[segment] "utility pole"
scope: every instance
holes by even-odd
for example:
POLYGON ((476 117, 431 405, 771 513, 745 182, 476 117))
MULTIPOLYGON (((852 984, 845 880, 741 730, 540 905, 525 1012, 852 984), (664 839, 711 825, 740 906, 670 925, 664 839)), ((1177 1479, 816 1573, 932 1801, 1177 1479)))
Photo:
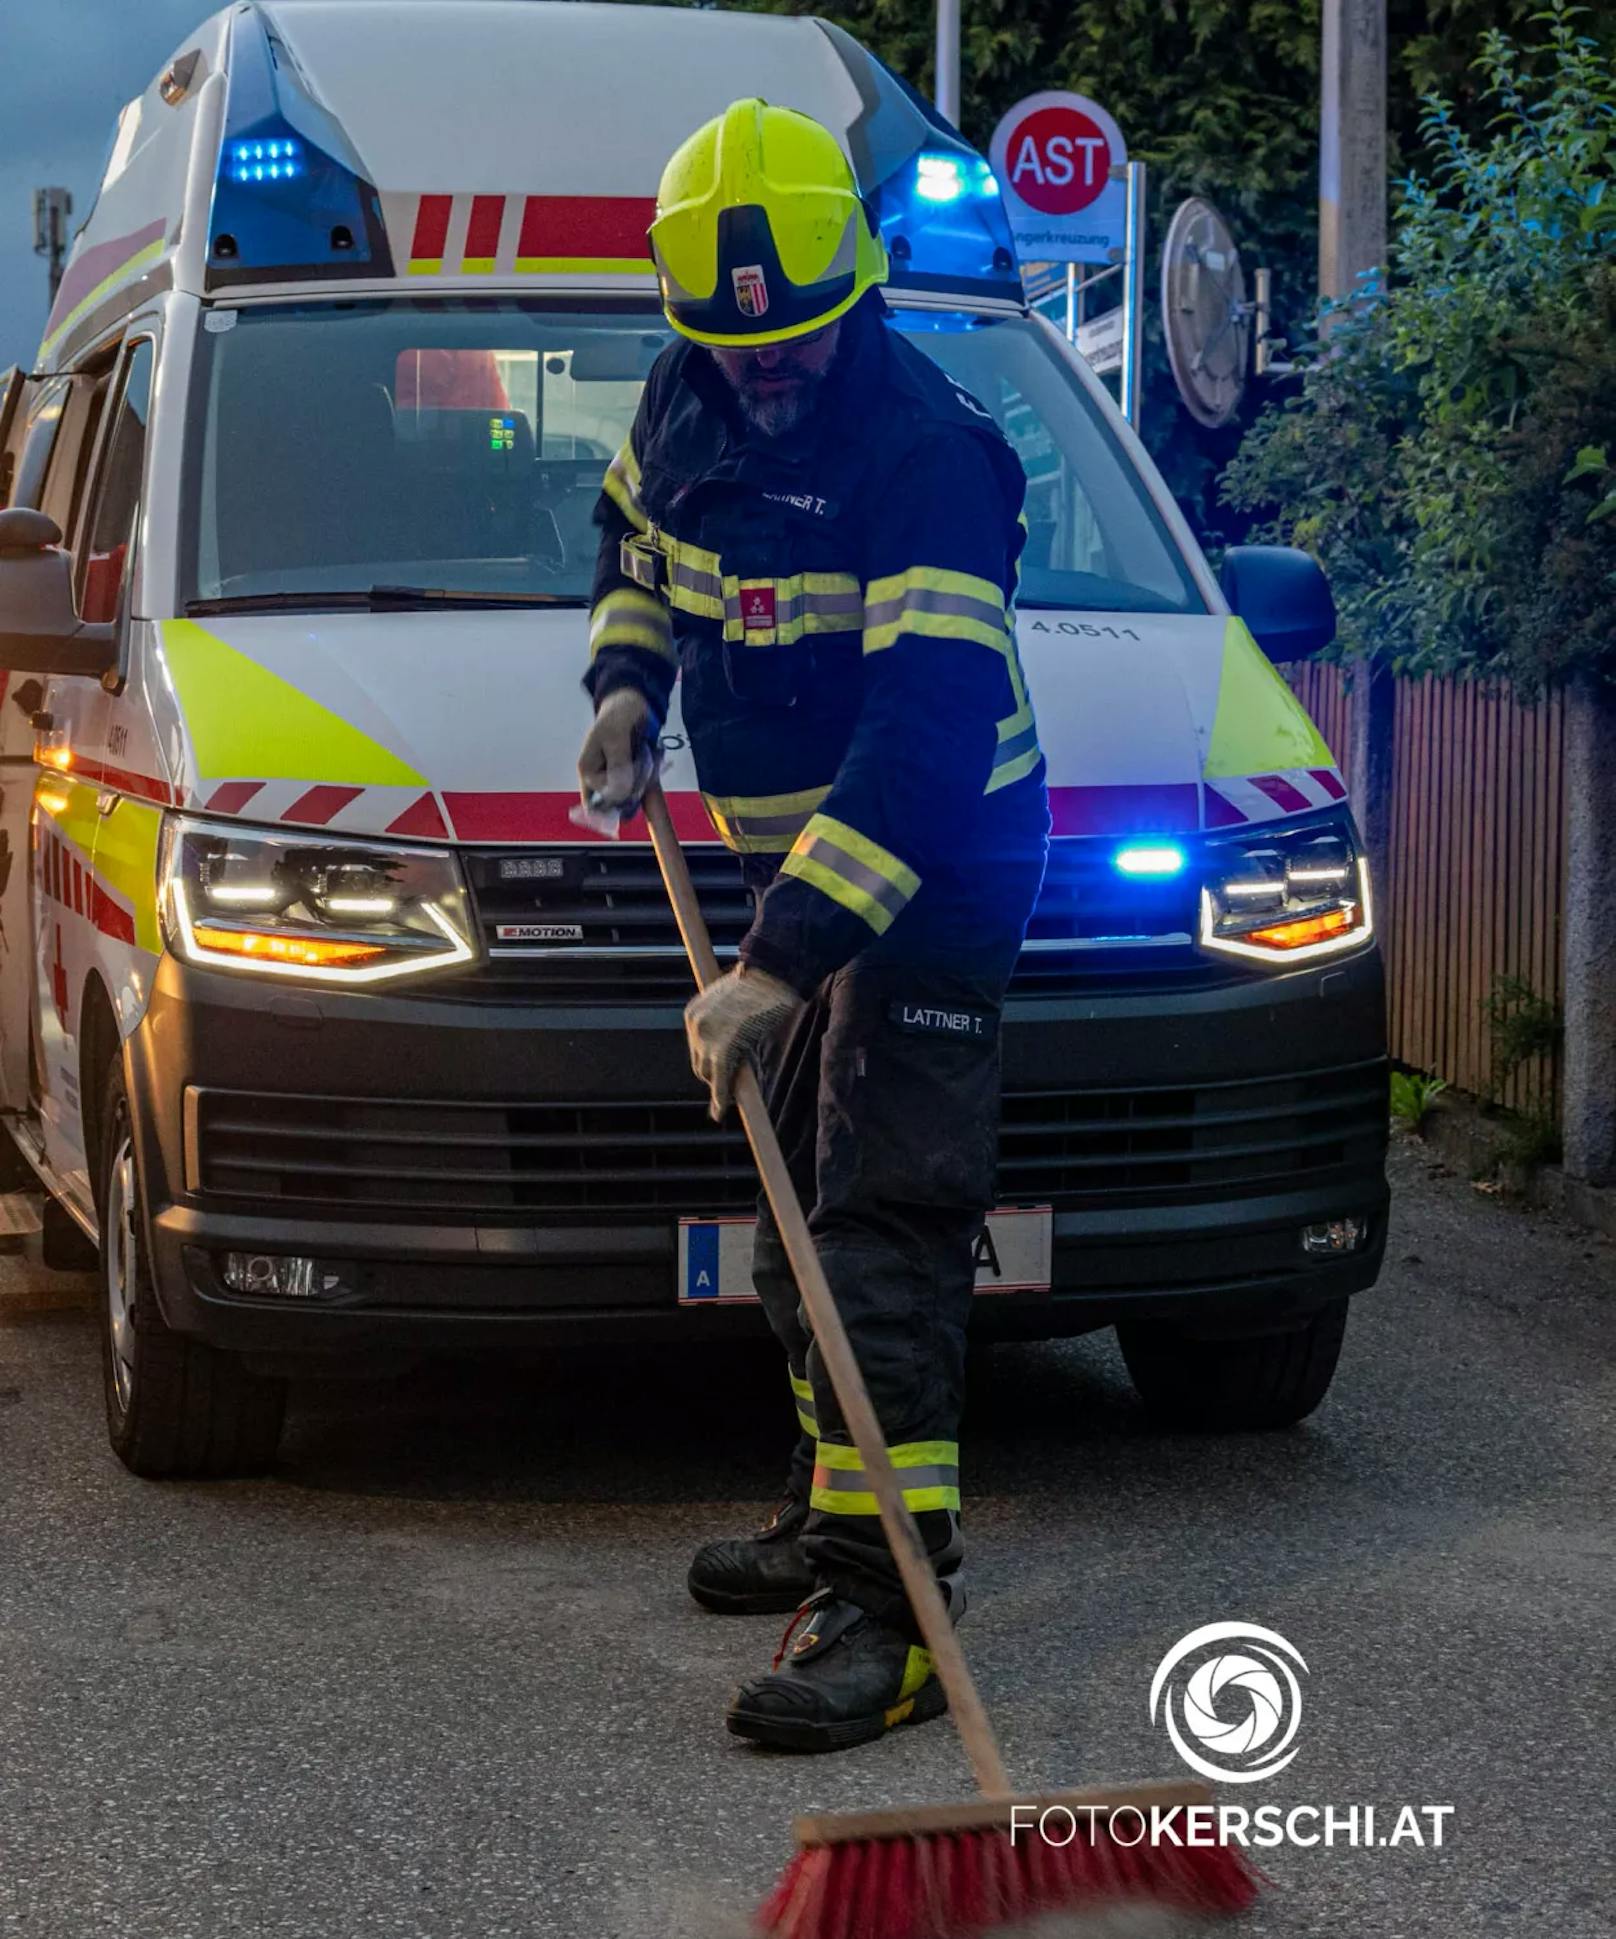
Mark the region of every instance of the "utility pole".
POLYGON ((1386 132, 1387 78, 1386 0, 1324 0, 1321 75, 1318 280, 1320 297, 1342 300, 1352 296, 1362 273, 1384 267, 1386 249, 1387 155, 1386 132))
POLYGON ((936 0, 935 105, 946 120, 958 126, 960 113, 960 0, 936 0))
MULTIPOLYGON (((1364 272, 1384 269, 1386 250, 1386 135, 1387 51, 1386 0, 1324 0, 1321 66, 1318 287, 1321 300, 1350 301, 1364 272)), ((1371 660, 1354 667, 1350 735, 1345 764, 1350 798, 1366 847, 1379 925, 1385 932, 1391 910, 1391 838, 1397 686, 1389 670, 1371 660)))
POLYGON ((73 207, 70 191, 62 187, 43 187, 34 191, 35 254, 47 258, 50 300, 54 304, 61 280, 68 244, 68 223, 73 207))

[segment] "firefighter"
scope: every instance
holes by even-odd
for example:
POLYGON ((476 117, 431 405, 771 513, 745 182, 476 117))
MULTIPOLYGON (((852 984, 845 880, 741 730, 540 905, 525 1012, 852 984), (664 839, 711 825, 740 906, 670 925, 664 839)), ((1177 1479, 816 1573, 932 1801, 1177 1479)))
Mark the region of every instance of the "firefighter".
MULTIPOLYGON (((707 810, 755 893, 755 916, 734 967, 685 1011, 692 1062, 721 1118, 743 1059, 754 1057, 829 1281, 953 1614, 962 1609, 957 1438, 975 1249, 995 1184, 1000 1006, 1042 878, 1048 825, 1044 767, 1009 614, 1022 539, 1023 471, 991 415, 885 321, 886 250, 836 139, 808 117, 754 99, 739 101, 684 142, 663 172, 650 241, 674 341, 652 368, 631 432, 604 477, 587 686, 598 710, 578 764, 586 802, 630 810, 650 780, 673 681, 683 675, 683 720, 707 810)), ((837 1749, 940 1714, 944 1705, 766 1206, 759 1207, 753 1281, 786 1354, 800 1432, 783 1504, 755 1536, 708 1544, 691 1565, 690 1590, 709 1609, 799 1612, 773 1670, 739 1689, 726 1719, 735 1734, 787 1749, 837 1749)))

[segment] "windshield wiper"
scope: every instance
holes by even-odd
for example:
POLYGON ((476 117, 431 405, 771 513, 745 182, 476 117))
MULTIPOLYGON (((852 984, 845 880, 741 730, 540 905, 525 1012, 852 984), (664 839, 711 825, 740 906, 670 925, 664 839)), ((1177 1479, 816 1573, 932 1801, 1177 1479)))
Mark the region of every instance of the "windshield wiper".
POLYGON ((514 591, 504 592, 390 585, 376 585, 371 588, 368 596, 373 605, 419 607, 502 607, 551 606, 583 608, 590 602, 583 596, 557 593, 514 591))
POLYGON ((275 611, 313 612, 354 610, 359 611, 546 607, 584 609, 589 601, 580 595, 538 592, 499 592, 403 586, 376 585, 365 591, 348 590, 253 593, 187 601, 184 610, 187 617, 275 611))

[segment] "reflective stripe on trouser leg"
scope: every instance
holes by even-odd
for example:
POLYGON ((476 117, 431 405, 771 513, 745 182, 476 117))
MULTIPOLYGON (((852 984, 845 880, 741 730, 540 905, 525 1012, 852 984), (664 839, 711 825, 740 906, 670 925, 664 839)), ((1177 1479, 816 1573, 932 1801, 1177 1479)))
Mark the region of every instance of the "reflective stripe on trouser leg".
POLYGON ((814 1407, 813 1389, 809 1381, 788 1369, 790 1384, 795 1400, 796 1413, 802 1432, 817 1442, 819 1429, 814 1407))
MULTIPOLYGON (((914 1515, 936 1510, 959 1511, 958 1443, 940 1440, 893 1444, 888 1451, 901 1484, 904 1501, 914 1515)), ((853 1447, 818 1441, 810 1506, 827 1515, 868 1517, 879 1515, 879 1507, 860 1454, 853 1447)))

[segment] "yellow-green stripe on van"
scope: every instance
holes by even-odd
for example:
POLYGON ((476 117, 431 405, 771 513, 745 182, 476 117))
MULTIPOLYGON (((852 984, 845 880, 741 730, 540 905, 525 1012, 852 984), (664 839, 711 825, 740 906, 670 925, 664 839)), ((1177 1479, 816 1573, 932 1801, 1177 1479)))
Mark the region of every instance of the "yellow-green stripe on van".
POLYGON ((241 776, 364 786, 429 786, 427 778, 381 744, 279 675, 192 620, 172 619, 161 623, 162 646, 184 713, 201 776, 216 778, 241 776))
POLYGON ((1267 774, 1290 770, 1334 767, 1334 758, 1319 732, 1275 666, 1259 648, 1242 619, 1230 617, 1225 627, 1218 701, 1203 772, 1205 780, 1267 774))

